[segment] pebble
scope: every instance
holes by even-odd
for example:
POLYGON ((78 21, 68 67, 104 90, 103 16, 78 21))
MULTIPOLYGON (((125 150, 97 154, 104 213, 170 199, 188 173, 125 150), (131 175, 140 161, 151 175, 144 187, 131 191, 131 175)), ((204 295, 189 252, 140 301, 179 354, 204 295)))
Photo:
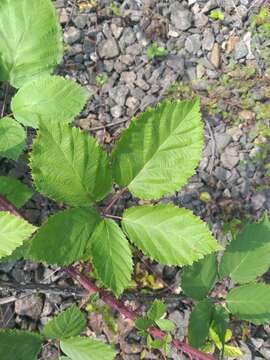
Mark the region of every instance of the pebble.
POLYGON ((75 27, 70 27, 64 34, 64 38, 67 44, 71 45, 77 42, 81 39, 81 31, 75 27))
POLYGON ((178 2, 174 2, 171 6, 170 8, 171 14, 171 20, 172 24, 176 27, 176 29, 183 31, 188 30, 192 25, 192 14, 187 8, 183 7, 183 5, 178 2))
POLYGON ((215 68, 219 68, 220 66, 220 62, 221 58, 220 53, 220 48, 218 43, 215 43, 212 50, 210 58, 211 63, 212 63, 215 68))
POLYGON ((190 36, 189 36, 186 41, 185 44, 185 48, 186 48, 188 52, 192 53, 196 53, 195 54, 200 50, 201 46, 201 42, 200 35, 198 34, 194 34, 190 36))
POLYGON ((247 56, 248 54, 248 49, 244 41, 240 41, 236 43, 234 51, 234 56, 235 60, 238 60, 243 58, 247 56))
POLYGON ((212 30, 210 29, 205 29, 203 33, 203 38, 202 45, 203 49, 208 51, 212 50, 213 46, 214 46, 215 38, 212 30))
POLYGON ((41 296, 39 295, 31 295, 22 298, 15 301, 15 313, 22 316, 27 316, 31 318, 31 319, 38 320, 42 312, 43 308, 43 300, 41 296))
POLYGON ((116 41, 112 38, 106 40, 104 40, 99 43, 97 49, 100 58, 105 59, 111 59, 117 57, 119 54, 119 49, 116 41))

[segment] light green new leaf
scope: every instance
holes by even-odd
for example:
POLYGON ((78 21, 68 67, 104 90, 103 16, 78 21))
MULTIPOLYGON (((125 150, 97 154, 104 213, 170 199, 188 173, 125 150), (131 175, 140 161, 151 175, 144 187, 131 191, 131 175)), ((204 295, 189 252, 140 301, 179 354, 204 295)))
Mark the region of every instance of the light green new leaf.
POLYGON ((214 305, 212 301, 208 299, 205 299, 197 304, 194 308, 190 316, 188 330, 188 336, 189 344, 196 348, 201 348, 205 343, 208 337, 210 327, 213 315, 214 305))
POLYGON ((160 319, 155 321, 156 325, 162 330, 168 332, 175 330, 176 325, 175 324, 175 323, 167 319, 160 319))
POLYGON ((13 160, 17 160, 25 147, 26 143, 26 133, 23 127, 11 118, 6 117, 1 119, 0 120, 0 156, 8 158, 13 160))
POLYGON ((58 213, 49 217, 48 221, 41 226, 31 242, 31 246, 29 252, 29 256, 32 260, 45 262, 49 264, 56 264, 62 266, 68 265, 76 261, 81 259, 89 242, 91 236, 100 219, 99 215, 95 209, 91 208, 73 208, 58 213))
POLYGON ((0 194, 2 195, 9 201, 17 208, 20 208, 32 197, 33 193, 31 189, 26 185, 20 181, 15 178, 7 176, 0 176, 0 194))
POLYGON ((206 224, 188 210, 176 207, 168 204, 162 205, 134 207, 126 210, 123 216, 122 225, 123 229, 133 243, 144 253, 151 258, 163 264, 172 265, 189 265, 209 254, 222 248, 213 237, 206 224))
POLYGON ((192 266, 184 268, 182 275, 181 286, 185 294, 192 298, 197 300, 201 300, 205 298, 209 292, 213 288, 217 275, 217 262, 215 254, 210 254, 192 265, 192 266))
POLYGON ((112 158, 113 162, 113 174, 116 182, 120 185, 128 187, 132 194, 140 198, 147 199, 158 199, 165 195, 171 194, 185 185, 189 177, 193 175, 201 157, 203 145, 203 126, 199 110, 200 106, 198 100, 194 101, 177 101, 173 102, 165 101, 160 104, 154 109, 148 109, 145 113, 141 114, 137 120, 133 120, 128 129, 124 131, 113 152, 112 158))
POLYGON ((166 312, 166 305, 162 302, 159 300, 155 299, 153 303, 147 313, 148 318, 154 321, 159 320, 166 312))
POLYGON ((98 276, 104 285, 110 288, 118 297, 122 292, 130 283, 133 264, 132 259, 132 254, 127 240, 117 223, 110 219, 103 219, 96 228, 90 240, 90 252, 93 264, 98 276))
POLYGON ((43 330, 43 333, 47 339, 63 339, 79 335, 86 327, 86 319, 84 315, 78 308, 76 305, 71 305, 68 309, 54 318, 46 324, 43 330))
POLYGON ((41 349, 42 341, 42 337, 37 334, 25 331, 9 330, 0 330, 0 359, 7 360, 36 360, 37 356, 41 349))
POLYGON ((95 138, 83 132, 77 128, 72 128, 65 124, 42 123, 37 137, 34 142, 31 157, 32 176, 38 191, 55 200, 61 202, 74 206, 88 206, 93 202, 101 200, 111 191, 112 183, 111 171, 107 154, 99 145, 95 138))
POLYGON ((113 360, 116 355, 115 350, 110 346, 99 341, 84 337, 76 337, 68 339, 61 340, 60 345, 62 351, 69 357, 73 360, 113 360))
POLYGON ((17 88, 22 86, 26 82, 35 77, 42 74, 50 73, 62 59, 63 51, 63 42, 60 27, 54 6, 50 0, 1 0, 0 5, 0 81, 8 81, 13 86, 17 88))
POLYGON ((12 99, 11 108, 17 121, 18 121, 24 125, 36 128, 39 126, 39 121, 48 122, 60 122, 69 123, 73 120, 75 116, 79 114, 85 105, 90 95, 85 89, 73 81, 59 76, 54 76, 46 75, 25 84, 12 99))
POLYGON ((23 258, 26 259, 28 259, 28 255, 31 244, 31 239, 26 239, 23 243, 23 244, 19 246, 9 255, 1 258, 1 262, 7 262, 19 260, 23 258))
POLYGON ((31 234, 37 229, 25 220, 8 212, 4 212, 0 211, 0 258, 4 257, 9 255, 27 239, 31 236, 31 234))
POLYGON ((245 226, 242 232, 234 239, 230 242, 225 251, 221 262, 219 271, 221 277, 231 277, 236 282, 241 284, 252 281, 266 272, 270 265, 270 223, 269 219, 265 217, 263 220, 258 223, 249 224, 245 226))
POLYGON ((220 305, 215 305, 215 307, 213 313, 213 320, 211 326, 212 329, 214 330, 218 337, 220 342, 220 350, 224 351, 224 346, 226 338, 226 332, 228 328, 229 324, 229 316, 227 311, 220 305))
POLYGON ((259 283, 254 283, 246 285, 235 288, 229 292, 226 301, 229 311, 241 319, 249 321, 257 325, 266 323, 266 322, 270 321, 270 286, 265 284, 259 283))

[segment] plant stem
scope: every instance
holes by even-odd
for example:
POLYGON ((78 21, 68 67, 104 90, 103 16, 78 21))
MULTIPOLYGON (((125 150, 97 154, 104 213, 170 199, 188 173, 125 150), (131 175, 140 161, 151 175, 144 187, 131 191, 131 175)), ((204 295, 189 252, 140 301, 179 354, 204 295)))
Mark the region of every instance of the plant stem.
POLYGON ((20 212, 7 200, 4 196, 0 195, 0 211, 7 211, 14 215, 19 217, 24 218, 20 212))
POLYGON ((111 218, 117 220, 122 220, 122 217, 121 216, 117 216, 108 214, 104 214, 102 215, 106 218, 111 218))
MULTIPOLYGON (((75 268, 71 266, 66 271, 76 280, 87 290, 91 293, 98 293, 103 301, 124 316, 132 320, 136 320, 140 315, 137 311, 134 311, 129 308, 120 301, 116 299, 111 295, 107 292, 99 288, 94 284, 92 280, 81 273, 75 268)), ((172 341, 172 346, 176 349, 183 352, 188 355, 190 359, 203 360, 214 360, 214 357, 212 355, 206 354, 192 347, 185 342, 174 339, 172 341)), ((167 333, 153 326, 148 329, 149 334, 155 337, 163 339, 167 334, 167 333)))
POLYGON ((107 213, 113 206, 121 197, 124 193, 128 190, 127 187, 125 187, 113 196, 110 202, 103 211, 103 215, 107 213))

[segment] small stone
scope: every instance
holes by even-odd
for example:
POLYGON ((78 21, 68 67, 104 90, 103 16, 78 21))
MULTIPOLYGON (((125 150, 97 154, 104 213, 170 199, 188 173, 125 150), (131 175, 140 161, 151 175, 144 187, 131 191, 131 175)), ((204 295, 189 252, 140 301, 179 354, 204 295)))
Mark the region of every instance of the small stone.
POLYGON ((96 49, 95 42, 88 38, 85 38, 84 41, 83 46, 83 50, 85 54, 90 54, 94 53, 96 49))
POLYGON ((113 106, 110 111, 111 111, 111 115, 115 118, 120 118, 123 113, 123 108, 121 106, 117 105, 115 106, 113 106))
POLYGON ((237 60, 239 60, 247 56, 248 54, 248 49, 244 41, 238 41, 240 42, 236 43, 234 51, 234 58, 237 60))
POLYGON ((134 58, 132 56, 128 55, 122 55, 120 56, 120 60, 123 64, 127 65, 131 65, 134 61, 134 58))
POLYGON ((266 201, 266 199, 265 195, 261 193, 256 193, 258 194, 253 195, 251 201, 252 205, 254 209, 254 210, 258 210, 262 208, 263 208, 264 205, 266 201))
POLYGON ((43 300, 41 296, 37 295, 31 295, 15 301, 15 313, 22 316, 27 316, 35 320, 38 320, 42 312, 43 308, 43 300))
POLYGON ((201 48, 201 44, 200 35, 198 34, 194 34, 190 36, 189 36, 186 41, 185 44, 185 48, 186 48, 188 52, 196 54, 200 49, 201 48))
POLYGON ((231 170, 235 167, 236 167, 240 160, 238 154, 239 153, 236 149, 232 148, 227 148, 221 155, 221 162, 224 167, 230 170, 231 170))
POLYGON ((256 114, 254 112, 247 110, 243 110, 238 113, 239 118, 243 120, 249 122, 253 122, 251 121, 255 120, 255 118, 256 114))
POLYGON ((69 19, 66 9, 61 9, 60 16, 60 18, 59 19, 61 24, 66 24, 69 20, 69 19))
POLYGON ((231 36, 228 40, 226 47, 226 54, 229 54, 233 52, 235 48, 236 45, 240 40, 239 36, 231 36))
POLYGON ((211 29, 206 29, 203 34, 203 38, 202 45, 203 49, 208 51, 212 50, 215 40, 214 34, 213 33, 211 29))
POLYGON ((101 41, 98 45, 98 53, 100 57, 100 58, 109 59, 113 58, 119 55, 119 51, 118 46, 115 40, 116 39, 111 38, 110 39, 101 41))
POLYGON ((176 55, 175 56, 171 56, 166 62, 167 66, 174 70, 176 73, 181 74, 184 72, 184 58, 180 56, 176 55))
POLYGON ((136 79, 136 75, 135 72, 131 71, 126 71, 122 72, 121 76, 120 81, 122 81, 128 84, 132 84, 134 83, 136 79))
POLYGON ((123 85, 120 85, 111 89, 110 96, 118 105, 123 106, 125 106, 124 105, 126 101, 127 95, 128 97, 129 90, 127 87, 123 85))
POLYGON ((120 39, 119 38, 121 35, 123 31, 123 27, 117 26, 116 24, 112 23, 111 26, 111 31, 113 35, 116 39, 120 39))
POLYGON ((205 69, 203 65, 204 64, 198 63, 196 69, 197 74, 197 78, 200 79, 205 75, 205 69))
POLYGON ((217 0, 210 0, 206 2, 206 5, 202 8, 201 12, 203 13, 207 13, 213 9, 218 7, 218 5, 217 0))
POLYGON ((75 25, 76 25, 77 28, 82 29, 87 25, 88 19, 86 15, 82 14, 80 15, 79 15, 73 20, 75 25))
POLYGON ((81 31, 78 29, 74 27, 70 27, 64 34, 64 38, 66 42, 66 43, 71 44, 69 45, 73 44, 81 39, 81 31))
POLYGON ((199 13, 195 15, 194 19, 194 23, 196 27, 200 28, 206 26, 206 25, 208 22, 208 18, 205 14, 201 13, 199 13))
POLYGON ((230 171, 226 169, 221 167, 217 167, 214 172, 216 178, 222 182, 226 182, 230 177, 231 176, 231 172, 230 171))
POLYGON ((126 106, 132 110, 134 110, 138 108, 140 104, 140 101, 134 97, 130 96, 131 97, 128 97, 126 102, 126 106))
POLYGON ((222 134, 215 134, 215 137, 217 149, 220 154, 232 140, 232 138, 229 134, 225 133, 220 133, 222 134))
POLYGON ((172 24, 176 27, 176 29, 183 31, 188 30, 192 25, 192 14, 188 9, 184 7, 178 2, 174 2, 170 7, 171 15, 171 20, 172 24))
POLYGON ((220 48, 218 43, 215 43, 212 49, 211 55, 210 58, 211 63, 213 64, 215 68, 219 68, 220 66, 221 57, 220 54, 220 48))
POLYGON ((145 96, 142 100, 140 108, 141 110, 145 110, 147 107, 155 105, 157 101, 156 97, 155 97, 152 95, 149 95, 145 96))

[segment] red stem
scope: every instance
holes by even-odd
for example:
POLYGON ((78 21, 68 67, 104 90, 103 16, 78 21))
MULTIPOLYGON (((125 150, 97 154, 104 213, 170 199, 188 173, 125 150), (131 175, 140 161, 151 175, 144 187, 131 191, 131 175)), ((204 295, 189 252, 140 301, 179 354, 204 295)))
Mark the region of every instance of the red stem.
MULTIPOLYGON (((101 299, 124 316, 132 320, 137 320, 135 319, 141 315, 136 311, 134 311, 129 308, 120 301, 116 299, 109 293, 99 288, 94 284, 92 280, 81 273, 73 267, 69 267, 66 271, 76 280, 87 290, 91 293, 99 293, 101 299)), ((192 347, 185 342, 174 339, 172 341, 172 346, 176 349, 183 352, 188 355, 191 359, 206 360, 214 360, 213 356, 202 352, 192 347)), ((158 338, 163 338, 168 334, 157 328, 152 326, 147 330, 151 335, 158 338)))

